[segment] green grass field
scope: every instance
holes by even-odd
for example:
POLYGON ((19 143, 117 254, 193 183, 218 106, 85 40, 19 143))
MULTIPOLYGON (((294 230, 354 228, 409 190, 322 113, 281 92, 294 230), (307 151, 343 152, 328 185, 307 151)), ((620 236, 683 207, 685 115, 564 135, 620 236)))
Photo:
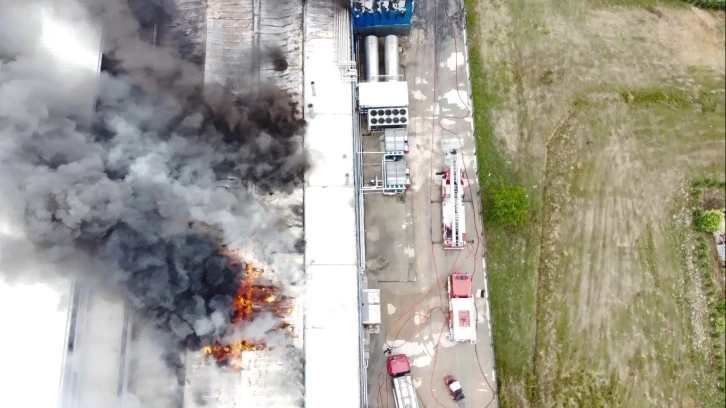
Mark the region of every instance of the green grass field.
POLYGON ((715 346, 708 314, 710 297, 692 250, 700 239, 691 227, 690 181, 702 175, 724 179, 724 136, 723 15, 694 10, 676 1, 548 1, 533 3, 520 0, 466 1, 480 181, 484 190, 501 183, 525 186, 532 210, 525 228, 486 227, 494 338, 501 404, 505 407, 550 406, 724 406, 723 381, 714 358, 723 351, 715 346), (686 39, 698 38, 702 46, 695 50, 686 39))

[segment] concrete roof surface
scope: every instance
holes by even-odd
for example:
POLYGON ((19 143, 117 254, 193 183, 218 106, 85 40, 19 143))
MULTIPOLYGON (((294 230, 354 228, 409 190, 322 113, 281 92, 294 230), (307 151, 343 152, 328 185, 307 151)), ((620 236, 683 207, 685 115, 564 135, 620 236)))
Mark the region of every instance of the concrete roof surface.
POLYGON ((350 35, 348 10, 337 8, 330 1, 312 0, 306 3, 304 60, 305 106, 308 125, 305 144, 310 154, 312 165, 305 187, 306 289, 305 344, 305 400, 308 407, 336 406, 342 408, 360 407, 361 378, 360 343, 360 328, 356 230, 355 191, 353 169, 353 131, 352 84, 344 80, 335 56, 340 44, 347 42, 350 35))

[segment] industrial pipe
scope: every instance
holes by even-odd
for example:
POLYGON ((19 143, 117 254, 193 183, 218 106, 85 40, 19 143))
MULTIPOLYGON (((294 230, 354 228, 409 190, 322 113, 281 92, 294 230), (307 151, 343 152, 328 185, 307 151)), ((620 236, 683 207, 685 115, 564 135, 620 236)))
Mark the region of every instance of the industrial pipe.
POLYGON ((399 81, 399 54, 398 37, 394 35, 389 35, 385 37, 385 62, 386 76, 388 81, 399 81))
POLYGON ((366 69, 366 80, 370 82, 377 82, 379 77, 379 60, 378 37, 371 35, 366 37, 365 38, 365 47, 366 69))

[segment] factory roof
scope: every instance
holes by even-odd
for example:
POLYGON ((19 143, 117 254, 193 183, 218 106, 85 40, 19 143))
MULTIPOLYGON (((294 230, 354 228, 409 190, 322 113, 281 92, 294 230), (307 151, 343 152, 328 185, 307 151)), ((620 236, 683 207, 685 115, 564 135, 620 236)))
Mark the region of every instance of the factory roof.
POLYGON ((331 7, 331 3, 323 1, 308 1, 306 5, 305 54, 305 117, 308 124, 305 143, 313 165, 306 182, 305 195, 306 275, 308 279, 306 295, 305 334, 305 406, 313 408, 335 405, 340 408, 361 407, 360 322, 358 300, 358 280, 354 175, 352 88, 351 83, 344 81, 334 57, 340 41, 345 41, 350 32, 349 26, 337 24, 344 29, 336 33, 336 22, 348 19, 346 10, 331 7))
POLYGON ((60 388, 65 353, 68 303, 70 296, 70 283, 55 286, 43 285, 10 285, 0 280, 0 319, 5 327, 11 328, 22 335, 9 335, 0 337, 0 375, 4 390, 0 395, 0 407, 45 407, 56 406, 61 393, 60 388))
POLYGON ((219 408, 290 408, 300 406, 302 389, 291 385, 298 377, 295 369, 290 369, 289 358, 283 358, 279 353, 272 351, 249 351, 242 353, 241 371, 227 370, 220 370, 211 359, 207 358, 201 351, 186 353, 186 386, 184 390, 184 408, 193 408, 211 406, 219 408))
POLYGON ((306 366, 305 370, 306 388, 306 407, 319 407, 334 406, 342 408, 357 408, 361 406, 360 395, 360 381, 359 334, 357 274, 357 265, 340 266, 334 265, 309 265, 307 270, 310 281, 308 293, 309 300, 306 318, 306 366))
POLYGON ((90 22, 90 17, 79 10, 65 10, 64 15, 59 15, 57 9, 53 8, 52 2, 40 10, 40 29, 33 56, 41 67, 46 68, 51 79, 65 95, 67 104, 82 111, 90 117, 94 109, 101 61, 102 39, 102 31, 98 26, 90 22))
MULTIPOLYGON (((239 81, 241 73, 258 75, 261 82, 272 82, 283 90, 291 93, 294 101, 299 101, 302 85, 302 53, 299 42, 302 37, 303 8, 300 2, 271 2, 246 0, 231 2, 194 2, 194 10, 187 5, 178 22, 195 20, 207 9, 204 24, 185 26, 185 30, 195 30, 194 37, 205 38, 204 82, 228 85, 236 92, 250 86, 244 81, 239 81), (254 54, 256 47, 260 49, 281 49, 289 66, 282 72, 274 70, 266 58, 256 63, 249 56, 254 54), (234 24, 230 24, 230 16, 234 16, 234 24)), ((190 408, 206 405, 222 408, 245 407, 288 408, 302 406, 301 361, 291 357, 272 343, 273 351, 246 351, 242 353, 241 373, 218 370, 197 351, 187 353, 187 382, 184 406, 190 408), (210 383, 203 377, 213 371, 219 377, 210 383), (194 396, 201 390, 207 393, 200 398, 194 396)), ((299 222, 291 208, 303 204, 303 190, 301 186, 289 194, 279 193, 257 197, 265 208, 285 218, 289 226, 299 222)), ((287 292, 295 299, 291 314, 283 319, 292 326, 293 347, 302 350, 304 337, 304 299, 287 292)), ((286 265, 293 263, 296 268, 304 263, 301 254, 276 254, 277 260, 286 265), (282 256, 289 259, 282 262, 282 256)), ((287 232, 296 237, 302 237, 302 229, 290 226, 287 232)), ((256 266, 274 270, 275 265, 264 265, 254 261, 256 266)), ((272 270, 266 277, 274 279, 275 274, 272 270)))
MULTIPOLYGON (((21 335, 0 337, 0 376, 4 387, 0 397, 0 407, 24 406, 33 407, 44 407, 57 406, 63 393, 62 386, 69 330, 70 302, 72 295, 72 285, 71 281, 60 280, 43 284, 9 284, 0 280, 0 321, 21 335)), ((67 14, 59 15, 53 1, 34 3, 27 14, 30 18, 25 25, 39 28, 33 49, 28 50, 28 54, 63 94, 65 106, 71 106, 89 117, 93 112, 100 67, 102 37, 100 29, 78 10, 62 9, 67 14)), ((17 239, 24 239, 21 233, 0 221, 0 236, 11 236, 17 239)), ((41 272, 35 272, 29 269, 47 266, 25 265, 22 276, 40 276, 41 272)), ((15 271, 0 271, 0 278, 6 272, 19 274, 15 271)))

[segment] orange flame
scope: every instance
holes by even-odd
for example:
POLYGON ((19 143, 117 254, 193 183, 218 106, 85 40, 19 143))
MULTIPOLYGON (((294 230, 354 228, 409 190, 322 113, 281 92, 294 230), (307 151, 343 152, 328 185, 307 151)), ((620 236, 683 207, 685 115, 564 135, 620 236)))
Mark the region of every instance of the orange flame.
POLYGON ((247 351, 251 351, 266 350, 267 348, 264 342, 256 342, 240 341, 231 345, 221 345, 217 344, 209 346, 205 346, 203 350, 207 355, 211 355, 219 365, 231 367, 238 370, 242 368, 241 362, 242 352, 247 351))
POLYGON ((246 278, 242 280, 236 296, 233 302, 233 322, 238 323, 242 321, 251 321, 257 313, 264 312, 270 312, 278 318, 282 318, 288 314, 290 309, 289 304, 289 299, 279 294, 279 288, 269 285, 258 284, 257 281, 262 274, 264 270, 255 268, 251 264, 247 263, 245 267, 246 278))
MULTIPOLYGON (((243 270, 245 275, 240 284, 232 306, 232 320, 235 325, 245 321, 252 321, 257 314, 268 311, 278 318, 285 318, 292 310, 290 299, 280 294, 278 287, 259 284, 258 279, 265 273, 263 269, 255 268, 251 263, 245 262, 243 270)), ((202 349, 206 354, 213 357, 220 366, 230 367, 237 370, 241 369, 241 356, 244 351, 251 351, 268 350, 267 345, 262 341, 241 341, 231 345, 215 344, 206 346, 202 349)), ((232 265, 238 265, 241 251, 224 248, 219 254, 229 257, 232 265)), ((284 330, 291 334, 293 327, 283 322, 269 331, 284 330)))

